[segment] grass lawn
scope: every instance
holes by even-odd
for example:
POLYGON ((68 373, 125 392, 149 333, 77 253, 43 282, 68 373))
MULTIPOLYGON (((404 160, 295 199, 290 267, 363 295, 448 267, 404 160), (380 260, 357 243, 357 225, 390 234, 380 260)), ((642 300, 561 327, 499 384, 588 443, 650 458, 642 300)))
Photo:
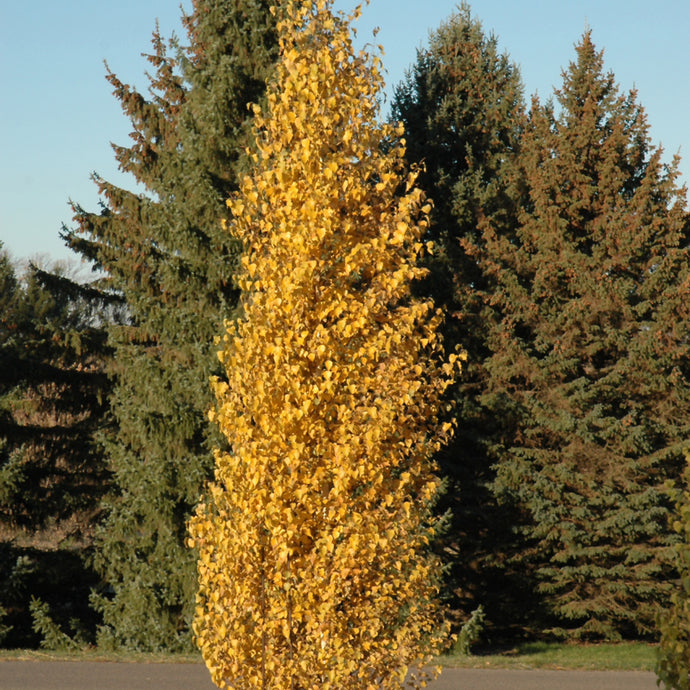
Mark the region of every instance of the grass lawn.
MULTIPOLYGON (((566 644, 537 642, 522 644, 512 649, 499 652, 489 651, 467 656, 452 654, 443 657, 439 660, 442 666, 460 668, 553 669, 623 670, 653 671, 656 655, 656 645, 640 643, 596 644, 566 644)), ((0 650, 0 663, 4 660, 22 660, 113 661, 133 663, 201 663, 200 655, 183 655, 103 652, 94 650, 65 652, 40 650, 0 650)))
POLYGON ((443 657, 440 661, 443 666, 469 668, 546 669, 625 670, 653 671, 656 659, 656 651, 657 645, 644 643, 565 644, 559 643, 535 642, 522 644, 512 649, 498 653, 490 650, 469 656, 453 654, 443 657))
POLYGON ((187 654, 151 653, 124 651, 104 651, 95 649, 73 650, 12 649, 0 649, 0 664, 4 661, 72 661, 140 663, 203 663, 200 654, 187 654))

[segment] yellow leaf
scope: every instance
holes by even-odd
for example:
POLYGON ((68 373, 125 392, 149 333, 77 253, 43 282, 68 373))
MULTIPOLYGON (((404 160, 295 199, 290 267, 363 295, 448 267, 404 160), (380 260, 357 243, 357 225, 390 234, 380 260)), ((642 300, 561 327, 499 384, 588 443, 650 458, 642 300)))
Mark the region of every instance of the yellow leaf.
POLYGON ((438 522, 427 511, 439 488, 432 457, 452 426, 440 421, 445 389, 459 369, 460 353, 439 364, 441 316, 410 292, 410 282, 425 274, 416 262, 425 245, 424 215, 432 209, 404 169, 404 146, 390 143, 403 136, 402 127, 379 123, 371 106, 380 95, 380 63, 353 50, 348 21, 332 13, 327 0, 312 4, 287 0, 278 28, 282 52, 262 107, 253 106, 255 148, 247 155, 248 173, 228 204, 232 214, 227 228, 244 247, 238 284, 243 291, 241 315, 226 325, 219 341, 221 374, 212 384, 217 403, 209 415, 225 438, 224 449, 215 453, 215 474, 189 523, 189 543, 198 550, 198 599, 194 625, 196 639, 215 682, 224 687, 318 687, 348 690, 365 658, 373 678, 403 678, 409 664, 430 662, 425 649, 437 654, 448 628, 437 603, 439 562, 425 545, 438 522), (395 605, 411 614, 396 617, 395 605))

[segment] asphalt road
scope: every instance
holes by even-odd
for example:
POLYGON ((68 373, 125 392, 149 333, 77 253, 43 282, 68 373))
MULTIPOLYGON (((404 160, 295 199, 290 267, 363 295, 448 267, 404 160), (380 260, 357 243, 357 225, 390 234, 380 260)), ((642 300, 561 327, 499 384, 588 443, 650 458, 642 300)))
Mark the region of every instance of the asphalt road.
MULTIPOLYGON (((101 662, 72 662, 0 661, 0 690, 214 690, 206 668, 198 664, 145 664, 101 662)), ((562 671, 445 669, 440 678, 429 685, 429 690, 656 690, 656 679, 653 673, 631 672, 588 672, 562 671)))

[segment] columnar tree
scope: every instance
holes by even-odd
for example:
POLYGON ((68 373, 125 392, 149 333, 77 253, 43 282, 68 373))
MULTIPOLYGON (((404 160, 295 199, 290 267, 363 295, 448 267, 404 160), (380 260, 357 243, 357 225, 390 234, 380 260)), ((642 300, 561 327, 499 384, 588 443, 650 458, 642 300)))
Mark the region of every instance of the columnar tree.
POLYGON ((258 149, 250 173, 230 202, 229 230, 245 245, 240 271, 243 317, 225 329, 219 354, 226 376, 213 382, 218 404, 211 415, 230 444, 230 451, 217 450, 215 478, 190 524, 192 543, 199 548, 199 590, 195 629, 197 640, 217 686, 253 688, 402 688, 408 666, 425 663, 439 649, 446 631, 437 602, 439 562, 426 551, 437 521, 430 511, 439 486, 431 456, 450 433, 451 423, 441 421, 442 397, 459 358, 445 363, 438 329, 441 318, 431 301, 412 298, 410 285, 425 274, 418 265, 429 207, 405 168, 402 129, 377 124, 381 80, 379 59, 353 50, 348 19, 332 13, 329 0, 287 3, 280 27, 282 58, 268 92, 268 106, 256 109, 258 149))
POLYGON ((77 230, 65 233, 68 244, 103 272, 105 286, 125 298, 130 322, 125 326, 109 329, 109 340, 115 352, 111 408, 117 430, 103 439, 116 490, 106 504, 107 515, 99 530, 94 565, 103 577, 103 590, 94 602, 105 618, 100 641, 142 649, 191 647, 190 627, 195 589, 195 556, 184 547, 186 521, 213 464, 205 412, 211 401, 208 378, 218 365, 210 341, 236 307, 237 289, 232 280, 238 245, 221 228, 226 199, 235 187, 241 155, 249 142, 247 102, 259 100, 277 52, 269 1, 195 0, 192 13, 184 19, 190 46, 185 48, 154 33, 150 94, 147 98, 109 72, 108 78, 133 128, 131 146, 114 146, 117 162, 145 191, 139 195, 95 177, 104 201, 101 213, 90 213, 76 205, 77 230))
POLYGON ((556 91, 557 109, 535 99, 521 146, 521 166, 529 193, 515 238, 506 238, 487 224, 483 236, 482 265, 498 284, 492 298, 498 317, 488 342, 493 352, 486 365, 489 376, 484 401, 503 423, 496 436, 497 492, 525 512, 523 539, 519 563, 524 570, 534 569, 558 630, 563 634, 612 638, 623 635, 651 634, 659 604, 667 600, 673 572, 664 481, 679 474, 690 416, 689 361, 690 256, 684 236, 685 190, 678 186, 677 160, 664 166, 661 148, 650 147, 647 120, 634 92, 622 95, 587 32, 577 46, 577 59, 563 72, 563 87, 556 91))
POLYGON ((488 276, 483 273, 476 259, 467 253, 466 243, 480 244, 480 225, 488 219, 497 232, 514 233, 520 188, 511 163, 519 149, 519 135, 525 116, 520 73, 507 54, 500 52, 497 37, 488 35, 465 2, 429 38, 428 46, 418 51, 417 58, 403 82, 396 88, 392 111, 393 118, 404 123, 407 142, 406 159, 422 167, 417 184, 435 201, 426 235, 438 245, 433 255, 424 259, 430 274, 416 290, 432 297, 447 315, 444 332, 446 343, 459 344, 468 352, 467 368, 452 390, 457 403, 458 434, 438 458, 448 487, 439 507, 452 509, 453 519, 440 544, 452 567, 448 583, 456 593, 455 605, 467 612, 479 603, 485 607, 492 625, 506 621, 509 597, 524 607, 526 598, 505 576, 505 526, 511 517, 499 513, 488 487, 492 476, 485 446, 497 421, 482 408, 479 398, 484 389, 482 364, 488 354, 487 333, 490 315, 481 298, 491 284, 488 276))

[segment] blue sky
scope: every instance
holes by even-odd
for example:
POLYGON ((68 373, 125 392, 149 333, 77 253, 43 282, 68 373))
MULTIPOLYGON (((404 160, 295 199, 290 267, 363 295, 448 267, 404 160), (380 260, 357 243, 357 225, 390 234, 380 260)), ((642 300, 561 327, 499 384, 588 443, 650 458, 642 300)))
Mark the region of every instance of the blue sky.
MULTIPOLYGON (((98 198, 89 174, 93 171, 118 184, 131 187, 131 179, 119 173, 109 143, 127 144, 130 127, 104 78, 104 59, 124 82, 146 88, 146 62, 139 54, 149 50, 151 33, 158 18, 163 36, 181 32, 180 6, 189 11, 192 0, 117 0, 34 0, 30 2, 1 1, 0 10, 0 239, 15 259, 43 254, 58 259, 73 257, 58 237, 62 223, 71 225, 70 197, 88 209, 96 209, 98 198)), ((687 159, 680 163, 684 181, 690 181, 690 77, 690 2, 684 0, 518 0, 475 0, 471 5, 474 16, 498 36, 500 46, 520 66, 527 96, 537 91, 544 100, 560 82, 561 71, 574 56, 574 46, 587 25, 592 29, 595 45, 605 49, 605 62, 625 91, 635 86, 648 115, 653 143, 662 143, 669 156, 679 150, 687 159)), ((371 0, 358 25, 359 40, 383 44, 388 93, 399 82, 432 31, 455 10, 456 0, 371 0), (374 40, 370 32, 378 25, 380 32, 374 40)), ((349 10, 357 4, 355 0, 336 0, 336 8, 349 10)))

